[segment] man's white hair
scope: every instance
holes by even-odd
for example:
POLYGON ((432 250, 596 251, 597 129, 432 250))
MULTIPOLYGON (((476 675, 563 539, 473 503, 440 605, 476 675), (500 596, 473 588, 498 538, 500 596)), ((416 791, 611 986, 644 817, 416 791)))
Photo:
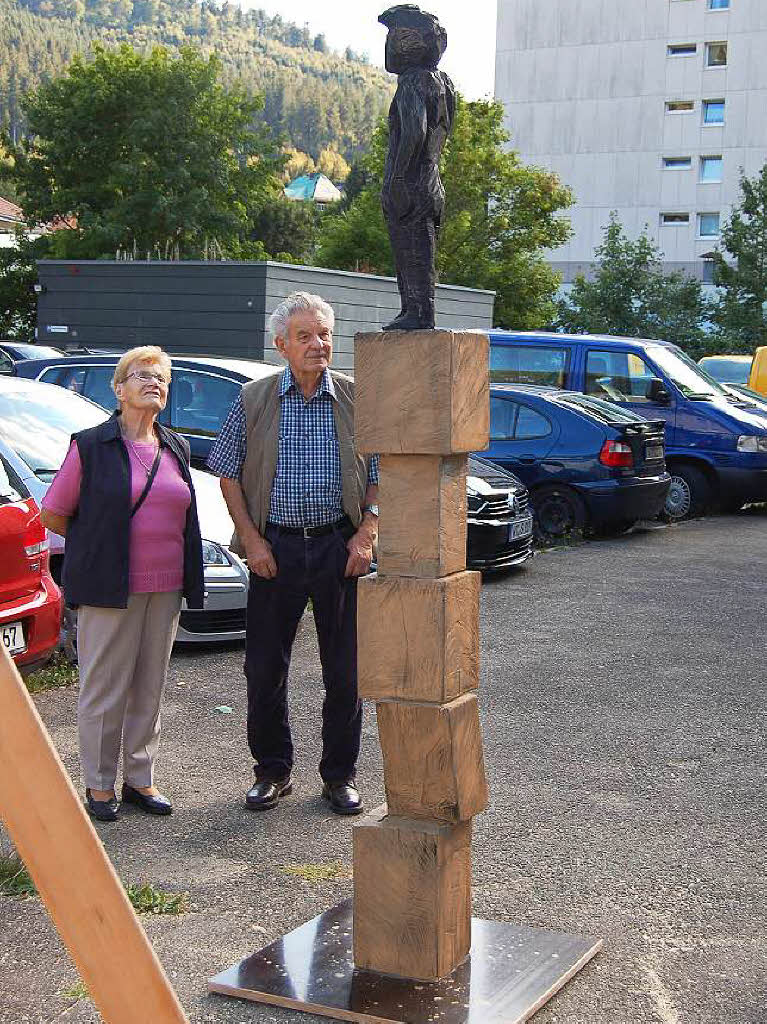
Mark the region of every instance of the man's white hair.
POLYGON ((334 312, 332 308, 321 296, 297 290, 289 295, 279 303, 269 318, 269 328, 274 345, 277 337, 287 337, 288 320, 296 313, 317 311, 327 319, 332 330, 334 326, 334 312))

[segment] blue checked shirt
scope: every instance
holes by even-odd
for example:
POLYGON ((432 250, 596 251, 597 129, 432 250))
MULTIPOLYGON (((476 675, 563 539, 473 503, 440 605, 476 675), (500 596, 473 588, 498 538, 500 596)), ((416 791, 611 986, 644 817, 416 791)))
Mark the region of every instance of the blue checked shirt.
MULTIPOLYGON (((319 526, 334 522, 343 516, 341 462, 332 404, 336 399, 332 378, 327 368, 315 393, 307 403, 288 366, 283 372, 279 387, 281 406, 277 467, 270 497, 269 521, 284 526, 298 527, 319 526)), ((216 475, 239 480, 246 453, 247 428, 242 398, 238 396, 208 457, 207 465, 216 475)), ((370 460, 368 484, 378 484, 378 455, 370 460)))

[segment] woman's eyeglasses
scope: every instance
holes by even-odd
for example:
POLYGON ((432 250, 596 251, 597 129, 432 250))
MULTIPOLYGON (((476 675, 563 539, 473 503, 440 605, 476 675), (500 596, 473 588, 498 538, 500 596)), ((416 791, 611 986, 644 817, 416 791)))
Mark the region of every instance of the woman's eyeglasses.
POLYGON ((123 378, 123 382, 132 377, 136 377, 140 382, 145 383, 155 382, 167 387, 169 382, 165 376, 161 374, 148 371, 132 371, 123 378))

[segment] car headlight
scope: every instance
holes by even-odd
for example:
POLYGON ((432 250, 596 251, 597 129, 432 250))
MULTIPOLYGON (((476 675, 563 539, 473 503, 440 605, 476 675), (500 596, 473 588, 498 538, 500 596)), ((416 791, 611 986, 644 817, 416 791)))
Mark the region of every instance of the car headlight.
POLYGON ((224 549, 218 543, 203 539, 202 544, 203 566, 229 566, 231 563, 224 549))
POLYGON ((767 436, 761 435, 740 435, 737 441, 737 450, 741 452, 767 452, 767 436))

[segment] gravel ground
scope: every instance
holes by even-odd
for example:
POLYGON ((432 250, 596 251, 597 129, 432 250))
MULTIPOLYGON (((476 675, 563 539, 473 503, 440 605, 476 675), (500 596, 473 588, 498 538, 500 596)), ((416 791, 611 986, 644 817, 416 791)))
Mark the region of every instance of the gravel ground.
MULTIPOLYGON (((767 512, 759 511, 654 530, 543 554, 526 571, 489 580, 482 589, 482 711, 492 805, 475 823, 474 910, 476 916, 604 937, 605 948, 535 1019, 542 1024, 764 1024, 767 1020, 767 901, 765 897, 765 610, 763 568, 767 555, 767 512)), ((245 697, 239 646, 179 652, 171 660, 158 782, 177 804, 171 819, 153 819, 127 809, 117 824, 99 825, 99 833, 123 880, 190 892, 191 911, 181 916, 141 918, 193 1022, 316 1022, 327 1019, 206 995, 207 978, 352 893, 348 871, 330 882, 311 882, 285 874, 285 864, 339 862, 351 869, 351 821, 330 815, 320 798, 316 772, 321 685, 312 622, 305 617, 297 642, 292 673, 291 706, 298 758, 294 793, 275 811, 260 816, 244 810, 243 796, 252 779, 244 738, 245 697)), ((78 977, 37 899, 0 901, 0 1022, 98 1022, 92 1003, 65 995, 78 977)), ((37 705, 78 786, 74 691, 55 691, 37 697, 37 705)), ((369 808, 384 800, 373 713, 367 713, 359 779, 369 808)))

